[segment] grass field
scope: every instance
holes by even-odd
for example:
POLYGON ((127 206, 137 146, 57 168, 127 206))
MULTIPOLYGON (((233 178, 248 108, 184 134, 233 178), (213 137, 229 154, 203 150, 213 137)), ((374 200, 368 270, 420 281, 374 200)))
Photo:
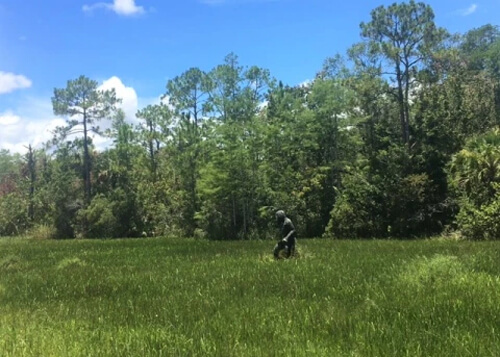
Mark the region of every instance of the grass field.
POLYGON ((299 242, 300 257, 285 261, 272 261, 271 256, 273 241, 213 242, 201 240, 156 239, 89 241, 34 241, 22 239, 0 239, 0 356, 364 356, 500 356, 500 242, 471 243, 439 240, 417 241, 359 241, 303 240, 299 242))

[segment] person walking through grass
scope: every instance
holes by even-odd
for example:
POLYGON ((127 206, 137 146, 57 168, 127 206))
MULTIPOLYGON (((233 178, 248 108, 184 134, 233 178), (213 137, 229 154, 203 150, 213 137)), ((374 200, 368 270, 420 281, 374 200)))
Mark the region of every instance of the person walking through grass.
POLYGON ((281 226, 281 239, 274 248, 273 252, 275 259, 281 259, 282 257, 289 258, 295 254, 296 236, 295 228, 291 220, 288 218, 283 210, 278 210, 275 215, 278 225, 281 226))

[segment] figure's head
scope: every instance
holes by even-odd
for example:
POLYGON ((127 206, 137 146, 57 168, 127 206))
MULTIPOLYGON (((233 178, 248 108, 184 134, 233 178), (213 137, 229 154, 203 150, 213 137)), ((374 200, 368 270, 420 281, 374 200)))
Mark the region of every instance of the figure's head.
POLYGON ((282 210, 278 210, 275 215, 276 219, 279 224, 282 224, 285 220, 286 216, 284 211, 282 210))

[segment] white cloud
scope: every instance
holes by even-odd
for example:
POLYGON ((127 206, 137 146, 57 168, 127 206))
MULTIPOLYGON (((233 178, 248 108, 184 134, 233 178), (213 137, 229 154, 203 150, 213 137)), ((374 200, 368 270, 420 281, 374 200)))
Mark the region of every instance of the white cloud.
POLYGON ((135 122, 135 115, 138 109, 138 97, 136 92, 134 88, 125 86, 120 78, 113 76, 103 82, 101 86, 98 87, 99 90, 109 90, 114 88, 116 92, 117 97, 123 101, 117 106, 125 112, 126 118, 128 121, 135 122))
POLYGON ((11 92, 18 89, 22 89, 31 87, 32 83, 28 78, 23 75, 18 75, 11 73, 0 71, 0 94, 10 93, 11 92))
MULTIPOLYGON (((39 148, 53 137, 53 130, 58 126, 65 126, 66 122, 64 118, 55 117, 52 110, 52 106, 50 98, 31 98, 27 97, 17 108, 0 112, 0 149, 7 149, 12 152, 25 153, 29 144, 35 148, 39 148)), ((134 88, 124 85, 120 78, 114 76, 102 82, 98 89, 103 90, 115 89, 118 98, 122 99, 122 103, 117 106, 124 110, 128 122, 137 123, 135 115, 138 109, 138 104, 139 100, 136 92, 134 88)), ((108 138, 92 135, 94 144, 98 150, 103 150, 111 145, 112 140, 108 138)), ((111 120, 103 120, 95 123, 105 130, 111 126, 111 120)))
POLYGON ((7 127, 13 125, 14 125, 19 122, 20 118, 20 117, 17 116, 10 112, 3 113, 5 114, 0 115, 0 125, 3 126, 7 127))
POLYGON ((33 120, 27 119, 15 114, 11 110, 0 114, 0 149, 7 149, 12 152, 25 153, 29 144, 36 148, 52 138, 52 131, 58 126, 64 125, 65 121, 63 119, 55 118, 48 113, 39 113, 46 119, 33 120))
POLYGON ((307 88, 311 87, 312 83, 313 85, 313 80, 311 79, 307 79, 298 84, 298 87, 303 88, 307 88))
POLYGON ((105 3, 101 2, 90 5, 83 5, 83 11, 90 12, 96 9, 102 8, 110 10, 120 15, 127 16, 136 15, 141 14, 145 12, 144 8, 135 4, 135 0, 113 0, 113 3, 105 3))
POLYGON ((467 16, 472 14, 477 11, 478 5, 474 3, 467 8, 459 10, 458 13, 463 16, 467 16))
MULTIPOLYGON (((115 89, 116 97, 121 100, 121 103, 116 106, 125 112, 125 119, 130 123, 136 124, 138 122, 135 115, 138 109, 138 97, 134 87, 127 87, 118 76, 113 76, 110 78, 103 81, 101 85, 96 89, 101 90, 108 90, 115 89)), ((114 140, 106 136, 97 135, 93 133, 88 134, 92 139, 94 145, 98 151, 102 151, 111 146, 114 140)), ((94 123, 103 131, 111 128, 112 123, 111 118, 107 118, 94 123)), ((79 135, 73 135, 68 138, 71 139, 79 135)))

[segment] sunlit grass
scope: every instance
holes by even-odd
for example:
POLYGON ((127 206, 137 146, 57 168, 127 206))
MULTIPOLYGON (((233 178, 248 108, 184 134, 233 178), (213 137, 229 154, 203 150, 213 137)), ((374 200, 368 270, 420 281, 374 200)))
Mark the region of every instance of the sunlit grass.
POLYGON ((86 241, 39 241, 4 239, 0 243, 0 356, 13 356, 299 356, 500 356, 500 341, 498 330, 500 323, 500 243, 492 242, 477 243, 442 241, 359 241, 303 240, 299 242, 300 258, 275 262, 271 257, 272 241, 235 242, 165 239, 86 241))

